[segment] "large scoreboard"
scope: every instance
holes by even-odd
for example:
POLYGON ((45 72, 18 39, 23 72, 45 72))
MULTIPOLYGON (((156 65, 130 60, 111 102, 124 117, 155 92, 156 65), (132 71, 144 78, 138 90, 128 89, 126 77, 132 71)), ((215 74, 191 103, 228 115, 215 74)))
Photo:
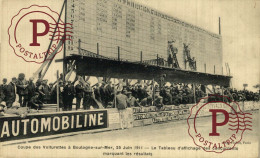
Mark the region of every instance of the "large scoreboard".
POLYGON ((156 59, 157 55, 167 61, 168 53, 168 41, 175 40, 175 45, 178 49, 178 53, 177 56, 181 69, 185 69, 185 55, 183 51, 183 44, 189 44, 191 57, 195 57, 197 64, 197 71, 204 72, 204 68, 205 64, 208 73, 214 73, 214 66, 216 74, 221 74, 222 70, 222 41, 221 36, 180 20, 156 10, 129 0, 67 0, 67 22, 72 24, 73 35, 72 40, 66 42, 66 55, 69 56, 72 54, 79 54, 79 39, 80 41, 80 48, 97 54, 97 42, 99 46, 99 54, 106 57, 113 58, 117 58, 118 54, 118 47, 120 47, 120 58, 133 62, 140 61, 140 54, 142 51, 142 60, 149 60, 156 59))

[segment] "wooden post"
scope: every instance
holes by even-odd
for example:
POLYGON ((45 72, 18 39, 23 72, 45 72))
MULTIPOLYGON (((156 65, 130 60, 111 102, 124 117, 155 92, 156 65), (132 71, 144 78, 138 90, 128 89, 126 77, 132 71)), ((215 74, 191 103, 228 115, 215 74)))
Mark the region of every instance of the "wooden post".
POLYGON ((116 90, 115 81, 115 77, 114 79, 114 100, 115 108, 117 108, 116 101, 116 92, 117 94, 116 90))
POLYGON ((141 64, 143 61, 142 55, 143 57, 142 50, 140 54, 140 58, 141 64))
POLYGON ((157 53, 157 66, 159 66, 159 57, 157 53))
MULTIPOLYGON (((80 55, 81 53, 81 39, 79 39, 78 42, 78 51, 80 55)), ((82 55, 83 55, 83 54, 82 53, 82 55)))
POLYGON ((99 43, 97 43, 97 55, 99 55, 99 43))
POLYGON ((215 64, 214 66, 214 75, 215 73, 215 64))
POLYGON ((222 100, 224 103, 224 91, 223 86, 221 86, 222 92, 222 100))
POLYGON ((196 91, 195 88, 195 84, 193 84, 193 89, 194 97, 194 101, 196 104, 196 93, 195 95, 196 91))
POLYGON ((206 72, 206 64, 205 62, 204 66, 205 74, 206 72))
POLYGON ((59 103, 59 70, 57 70, 57 90, 56 88, 57 94, 57 111, 60 111, 59 106, 60 108, 59 103))
POLYGON ((154 82, 154 78, 153 77, 152 84, 152 88, 153 92, 152 95, 153 101, 153 105, 154 107, 155 94, 154 82))
POLYGON ((221 18, 219 16, 219 35, 221 35, 221 18))
POLYGON ((118 45, 118 61, 120 61, 120 47, 118 45))

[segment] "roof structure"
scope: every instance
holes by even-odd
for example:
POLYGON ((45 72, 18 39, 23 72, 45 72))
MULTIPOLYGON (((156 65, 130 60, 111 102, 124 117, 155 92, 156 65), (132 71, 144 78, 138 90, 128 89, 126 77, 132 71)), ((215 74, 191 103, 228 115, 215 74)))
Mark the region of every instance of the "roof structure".
POLYGON ((77 75, 86 76, 106 77, 115 78, 137 79, 146 80, 152 80, 159 81, 161 76, 165 74, 166 76, 164 79, 165 82, 184 83, 190 83, 208 85, 217 85, 227 87, 230 85, 231 76, 218 75, 184 70, 166 67, 154 65, 149 65, 144 63, 138 62, 131 62, 114 59, 104 58, 99 58, 95 56, 90 56, 72 55, 66 57, 65 60, 75 60, 76 70, 77 75))

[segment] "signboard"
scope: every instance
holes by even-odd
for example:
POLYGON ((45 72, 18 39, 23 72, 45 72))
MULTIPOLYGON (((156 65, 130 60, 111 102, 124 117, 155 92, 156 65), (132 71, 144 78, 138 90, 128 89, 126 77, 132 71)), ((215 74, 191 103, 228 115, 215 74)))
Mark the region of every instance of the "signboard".
POLYGON ((118 47, 120 47, 120 57, 121 59, 135 62, 140 60, 140 53, 142 50, 143 60, 149 60, 156 59, 157 55, 167 61, 168 54, 167 49, 169 41, 176 40, 175 45, 178 49, 177 57, 181 68, 185 70, 185 55, 183 51, 184 43, 189 45, 191 57, 195 57, 197 64, 197 70, 204 73, 204 64, 206 64, 208 73, 214 73, 214 65, 215 67, 215 72, 219 75, 222 71, 222 41, 221 36, 207 31, 196 26, 189 24, 178 19, 162 13, 161 12, 129 0, 67 0, 67 22, 72 24, 73 37, 71 41, 66 41, 66 55, 68 56, 72 54, 80 54, 79 49, 79 39, 80 41, 80 48, 97 54, 97 42, 99 46, 99 54, 103 56, 117 59, 118 55, 118 47))
POLYGON ((30 115, 25 118, 15 117, 4 117, 0 118, 0 141, 6 141, 27 138, 52 135, 65 133, 81 131, 97 129, 106 128, 108 127, 107 114, 107 110, 97 110, 95 111, 73 112, 60 113, 46 114, 34 115, 30 115))

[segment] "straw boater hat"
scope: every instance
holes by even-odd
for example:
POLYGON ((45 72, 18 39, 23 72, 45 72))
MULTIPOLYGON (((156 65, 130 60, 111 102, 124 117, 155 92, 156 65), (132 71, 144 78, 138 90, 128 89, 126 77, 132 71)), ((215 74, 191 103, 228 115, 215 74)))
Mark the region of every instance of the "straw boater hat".
POLYGON ((0 106, 5 107, 6 107, 6 103, 5 102, 2 102, 1 101, 0 106))
POLYGON ((132 92, 131 91, 127 91, 126 94, 132 94, 132 92))

